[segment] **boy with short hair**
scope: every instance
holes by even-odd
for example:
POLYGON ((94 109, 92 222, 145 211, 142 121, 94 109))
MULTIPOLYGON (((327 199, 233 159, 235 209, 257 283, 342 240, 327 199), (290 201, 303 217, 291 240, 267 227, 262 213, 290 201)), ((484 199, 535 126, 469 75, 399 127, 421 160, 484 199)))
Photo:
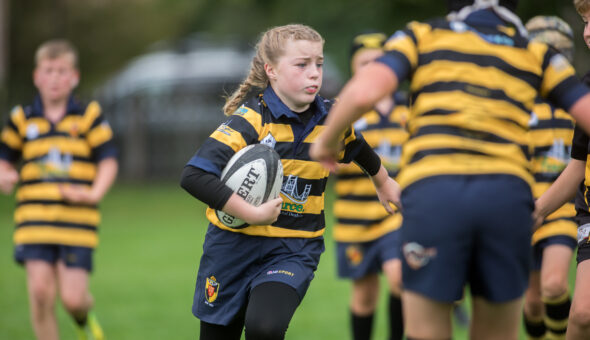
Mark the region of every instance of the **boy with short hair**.
POLYGON ((97 228, 100 218, 97 206, 114 181, 117 171, 116 150, 112 140, 112 130, 102 115, 98 103, 83 104, 73 97, 72 92, 79 80, 76 49, 66 40, 51 40, 41 45, 36 52, 33 79, 39 93, 31 105, 14 108, 0 136, 0 191, 9 195, 18 181, 19 183, 16 195, 17 205, 14 216, 16 227, 13 239, 15 243, 15 260, 26 268, 32 323, 37 339, 58 339, 59 335, 54 305, 58 293, 65 308, 77 324, 78 339, 86 339, 88 330, 94 339, 104 339, 103 332, 94 315, 89 312, 94 302, 88 288, 89 274, 92 269, 92 253, 98 243, 97 228), (15 164, 21 164, 19 173, 15 164))

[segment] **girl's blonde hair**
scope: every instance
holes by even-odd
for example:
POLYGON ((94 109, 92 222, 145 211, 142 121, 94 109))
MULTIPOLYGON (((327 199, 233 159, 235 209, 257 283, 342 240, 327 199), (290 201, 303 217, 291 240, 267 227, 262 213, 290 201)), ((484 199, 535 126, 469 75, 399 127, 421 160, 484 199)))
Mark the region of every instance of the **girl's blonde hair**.
POLYGON ((270 82, 264 68, 265 64, 275 65, 279 58, 283 55, 286 42, 290 40, 304 40, 325 43, 320 34, 312 28, 308 26, 300 24, 292 24, 287 25, 274 27, 263 33, 255 48, 256 53, 252 60, 249 73, 245 80, 240 84, 239 88, 226 98, 226 102, 223 108, 224 114, 228 116, 233 114, 242 102, 250 90, 254 87, 262 89, 266 88, 270 82))
POLYGON ((590 9, 590 0, 574 0, 573 2, 575 8, 580 15, 583 15, 587 13, 590 9))

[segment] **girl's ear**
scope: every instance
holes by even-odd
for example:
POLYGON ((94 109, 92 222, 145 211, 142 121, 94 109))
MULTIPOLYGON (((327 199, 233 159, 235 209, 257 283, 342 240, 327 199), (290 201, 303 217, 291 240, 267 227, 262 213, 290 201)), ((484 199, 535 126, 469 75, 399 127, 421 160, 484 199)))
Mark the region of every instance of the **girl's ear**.
POLYGON ((264 69, 269 80, 272 81, 276 80, 276 72, 274 68, 271 64, 265 63, 264 65, 264 69))

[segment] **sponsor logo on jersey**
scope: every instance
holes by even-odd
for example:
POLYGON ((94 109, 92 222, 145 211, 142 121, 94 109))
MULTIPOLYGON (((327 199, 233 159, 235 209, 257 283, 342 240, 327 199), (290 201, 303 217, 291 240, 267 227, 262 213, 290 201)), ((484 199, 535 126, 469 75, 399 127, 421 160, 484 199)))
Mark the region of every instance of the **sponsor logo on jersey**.
POLYGON ((358 266, 362 261, 364 256, 362 249, 357 245, 349 245, 346 249, 345 251, 346 257, 350 265, 354 266, 358 266))
POLYGON ((214 302, 218 296, 220 286, 215 277, 213 276, 208 277, 210 278, 206 278, 205 293, 206 301, 210 304, 214 302))
POLYGON ((276 144, 276 140, 270 132, 260 141, 260 144, 263 144, 268 146, 274 149, 276 144))
POLYGON ((429 263, 432 258, 436 256, 437 252, 436 248, 432 247, 430 248, 426 248, 419 244, 415 242, 412 242, 403 244, 403 253, 406 260, 411 269, 417 270, 425 266, 429 263))
POLYGON ((46 156, 39 161, 38 164, 41 170, 43 178, 64 178, 68 176, 70 168, 73 162, 73 156, 68 153, 62 154, 57 147, 52 147, 49 151, 46 156))
POLYGON ((39 129, 37 125, 35 124, 29 124, 27 127, 26 131, 26 135, 27 139, 32 140, 36 139, 39 135, 39 129))
POLYGON ((234 114, 242 116, 248 112, 248 109, 247 108, 242 106, 243 107, 238 108, 234 113, 234 114))
POLYGON ((281 193, 291 200, 293 202, 302 204, 306 203, 312 186, 311 184, 306 184, 302 193, 298 189, 298 176, 289 175, 287 179, 283 184, 281 189, 281 193))
POLYGON ((580 245, 583 243, 587 243, 590 241, 589 237, 590 233, 590 223, 582 225, 578 228, 577 237, 578 245, 580 245))

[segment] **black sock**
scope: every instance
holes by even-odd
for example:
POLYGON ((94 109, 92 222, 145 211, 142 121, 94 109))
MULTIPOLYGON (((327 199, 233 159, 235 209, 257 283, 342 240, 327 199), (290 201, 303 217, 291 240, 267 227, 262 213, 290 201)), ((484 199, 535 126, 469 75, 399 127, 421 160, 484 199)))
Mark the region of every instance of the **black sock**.
POLYGON ((355 340, 369 340, 371 337, 374 313, 366 316, 360 316, 356 315, 351 311, 350 316, 351 314, 351 322, 353 338, 355 340))
POLYGON ((75 323, 81 327, 85 327, 87 323, 87 314, 84 315, 84 316, 80 318, 81 317, 74 317, 74 321, 77 322, 75 323))
POLYGON ((523 317, 523 318, 525 329, 528 339, 543 339, 545 336, 546 332, 546 328, 545 324, 543 320, 535 321, 530 320, 526 315, 525 313, 523 317))
POLYGON ((403 338, 404 330, 402 308, 402 303, 400 298, 390 294, 389 301, 389 312, 390 334, 390 340, 400 340, 403 338))

